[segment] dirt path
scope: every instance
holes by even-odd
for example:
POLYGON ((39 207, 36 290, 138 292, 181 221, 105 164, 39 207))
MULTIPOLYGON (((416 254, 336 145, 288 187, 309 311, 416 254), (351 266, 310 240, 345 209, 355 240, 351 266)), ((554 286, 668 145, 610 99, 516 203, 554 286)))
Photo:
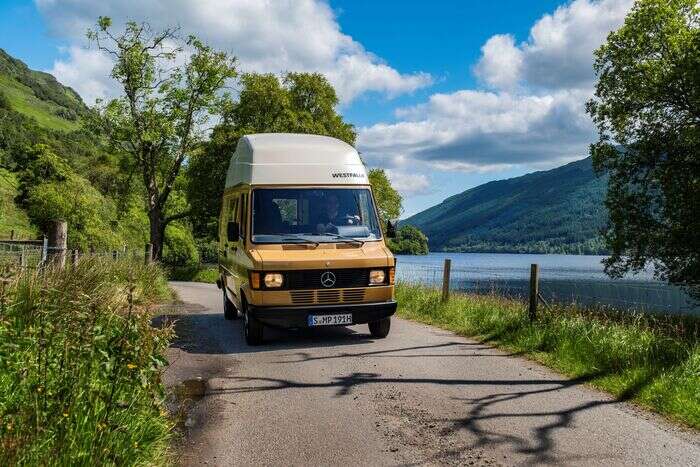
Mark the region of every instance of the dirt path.
POLYGON ((388 339, 372 340, 365 326, 297 332, 271 332, 265 346, 251 348, 242 343, 240 323, 223 321, 220 292, 212 285, 189 283, 173 283, 184 303, 169 314, 178 320, 178 340, 170 351, 171 365, 164 376, 169 387, 200 376, 206 381, 206 395, 195 400, 185 422, 187 435, 183 441, 181 463, 185 465, 507 465, 535 464, 584 465, 700 465, 700 437, 581 385, 586 381, 571 381, 533 363, 439 329, 395 319, 388 339))

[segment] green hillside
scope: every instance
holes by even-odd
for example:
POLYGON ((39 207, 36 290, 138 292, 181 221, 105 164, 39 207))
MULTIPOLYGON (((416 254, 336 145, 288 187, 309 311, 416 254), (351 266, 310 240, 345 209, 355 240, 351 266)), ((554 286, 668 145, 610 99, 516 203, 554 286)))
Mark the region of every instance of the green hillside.
POLYGON ((78 118, 86 109, 85 105, 75 91, 62 85, 50 74, 29 69, 24 63, 8 55, 4 50, 0 48, 0 90, 8 100, 13 110, 33 118, 41 125, 47 128, 68 131, 78 128, 78 118))
POLYGON ((607 183, 605 177, 597 177, 592 168, 591 159, 587 158, 551 170, 538 172, 515 178, 487 183, 448 198, 441 203, 411 217, 401 223, 419 227, 428 237, 431 251, 488 252, 578 253, 591 254, 604 252, 604 246, 599 233, 606 223, 606 211, 603 203, 607 183))
POLYGON ((17 238, 34 238, 36 235, 36 230, 31 224, 28 215, 15 204, 14 200, 18 193, 18 188, 19 184, 16 175, 4 169, 0 168, 0 239, 8 238, 13 229, 17 238))
POLYGON ((81 119, 89 111, 74 90, 62 85, 51 75, 29 69, 24 63, 10 56, 0 49, 0 239, 7 237, 12 230, 20 238, 35 237, 43 233, 51 219, 64 218, 69 224, 68 242, 70 247, 85 250, 92 247, 105 250, 131 245, 142 248, 148 234, 148 223, 138 191, 131 189, 130 172, 125 167, 121 158, 102 145, 100 136, 82 128, 81 119))

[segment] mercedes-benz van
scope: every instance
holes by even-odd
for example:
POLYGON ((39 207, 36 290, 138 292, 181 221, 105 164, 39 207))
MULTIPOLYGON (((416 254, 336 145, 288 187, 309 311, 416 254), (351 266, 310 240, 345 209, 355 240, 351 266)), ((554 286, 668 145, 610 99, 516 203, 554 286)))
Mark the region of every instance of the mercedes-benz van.
MULTIPOLYGON (((372 337, 383 338, 389 334, 390 318, 395 312, 394 287, 395 259, 385 243, 367 173, 357 151, 350 145, 331 137, 297 134, 255 134, 241 137, 228 169, 219 226, 219 279, 216 284, 223 290, 223 312, 226 319, 244 318, 244 337, 250 346, 262 343, 264 326, 294 328, 324 326, 344 326, 367 323, 372 337)), ((389 222, 386 235, 392 235, 393 227, 389 222)))

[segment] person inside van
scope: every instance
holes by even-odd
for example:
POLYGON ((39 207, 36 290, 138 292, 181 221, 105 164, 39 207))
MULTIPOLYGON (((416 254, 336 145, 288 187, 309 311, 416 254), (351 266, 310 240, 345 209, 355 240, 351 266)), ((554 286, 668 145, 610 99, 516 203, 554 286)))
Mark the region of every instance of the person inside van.
POLYGON ((324 200, 323 206, 317 220, 316 231, 320 234, 329 232, 334 233, 337 226, 353 225, 361 223, 359 213, 354 210, 349 210, 341 209, 341 204, 338 197, 334 194, 329 194, 324 200), (340 214, 342 210, 343 214, 340 214))

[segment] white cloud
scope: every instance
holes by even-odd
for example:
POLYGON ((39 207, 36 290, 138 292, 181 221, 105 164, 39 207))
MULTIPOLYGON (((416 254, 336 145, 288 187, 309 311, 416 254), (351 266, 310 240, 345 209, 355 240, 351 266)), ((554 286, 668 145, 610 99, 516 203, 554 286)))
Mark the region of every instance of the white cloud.
POLYGON ((83 99, 87 104, 92 105, 97 100, 112 97, 114 86, 113 80, 109 76, 113 65, 111 60, 104 54, 96 50, 90 50, 75 46, 72 46, 63 51, 67 54, 67 60, 59 60, 55 62, 53 67, 49 72, 61 82, 72 87, 83 99))
POLYGON ((387 174, 393 187, 403 195, 408 196, 427 194, 430 192, 430 181, 427 175, 423 174, 410 173, 405 171, 388 169, 387 174))
POLYGON ((510 167, 514 164, 529 164, 576 159, 583 157, 594 134, 593 126, 583 110, 588 93, 576 90, 564 90, 541 96, 465 90, 449 94, 434 94, 427 103, 398 111, 405 120, 392 124, 379 124, 360 129, 358 145, 369 162, 393 160, 395 166, 400 167, 417 160, 425 162, 439 170, 487 171, 510 167), (399 160, 393 159, 392 155, 400 155, 399 160))
POLYGON ((595 140, 595 130, 583 107, 593 91, 593 51, 604 42, 608 32, 621 26, 633 0, 575 0, 538 20, 532 27, 527 41, 518 45, 511 34, 493 35, 482 47, 482 56, 473 69, 475 75, 493 90, 470 89, 432 95, 425 103, 396 110, 396 122, 376 124, 359 129, 358 145, 367 161, 391 167, 395 171, 408 171, 408 167, 422 167, 426 165, 434 170, 474 172, 496 171, 514 167, 547 168, 587 156, 589 143, 595 140))
POLYGON ((528 86, 549 89, 558 89, 576 87, 591 87, 594 77, 592 67, 592 53, 605 39, 608 33, 622 24, 625 16, 633 4, 633 0, 576 0, 570 4, 557 8, 554 13, 545 15, 532 26, 528 40, 516 46, 513 36, 507 35, 495 35, 482 47, 482 56, 475 68, 476 74, 489 86, 499 89, 511 89, 516 83, 523 83, 528 86))
MULTIPOLYGON (((342 32, 332 9, 322 0, 112 0, 97 2, 90 0, 35 0, 53 34, 69 39, 75 45, 84 44, 84 33, 101 15, 111 17, 117 26, 129 20, 147 21, 156 29, 176 24, 180 25, 184 34, 194 33, 215 47, 229 51, 236 55, 243 70, 277 73, 287 71, 317 71, 326 75, 336 87, 342 102, 347 103, 362 93, 375 91, 391 96, 412 91, 431 84, 431 77, 424 73, 402 74, 363 48, 361 44, 342 32)), ((92 69, 75 57, 72 51, 67 58, 57 61, 52 71, 57 73, 57 78, 78 89, 80 84, 76 77, 92 80, 99 80, 92 69)), ((105 94, 111 93, 106 88, 99 91, 105 94)))
POLYGON ((482 57, 476 66, 474 71, 477 76, 485 82, 494 87, 504 89, 512 89, 517 85, 521 75, 523 62, 523 54, 522 50, 515 46, 515 39, 512 35, 508 35, 499 34, 492 37, 481 47, 482 57))

